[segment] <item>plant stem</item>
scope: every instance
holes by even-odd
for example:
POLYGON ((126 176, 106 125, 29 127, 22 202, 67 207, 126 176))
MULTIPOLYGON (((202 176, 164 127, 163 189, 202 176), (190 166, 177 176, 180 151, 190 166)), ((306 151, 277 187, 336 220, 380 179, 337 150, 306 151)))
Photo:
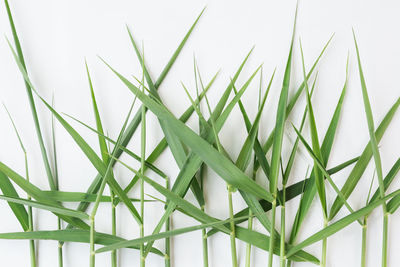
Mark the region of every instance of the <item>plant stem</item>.
MULTIPOLYGON (((246 246, 246 254, 245 267, 250 267, 251 257, 251 247, 252 247, 250 243, 247 243, 246 246)), ((252 178, 255 182, 256 178, 257 171, 256 164, 257 160, 256 155, 254 155, 253 160, 253 167, 252 178)), ((252 230, 253 226, 253 213, 250 208, 249 210, 248 229, 248 230, 252 230)), ((260 101, 261 97, 259 94, 259 105, 260 107, 260 101)), ((261 78, 260 80, 260 87, 261 89, 261 78)), ((261 94, 261 90, 259 92, 260 95, 261 94)))
MULTIPOLYGON (((57 157, 56 141, 55 134, 54 119, 54 115, 52 115, 51 123, 52 135, 53 154, 54 168, 54 172, 55 186, 56 190, 59 190, 58 166, 57 157)), ((58 265, 59 267, 63 267, 63 242, 58 242, 58 265)), ((60 218, 57 218, 57 229, 60 230, 62 229, 62 222, 60 218)), ((54 106, 54 96, 53 94, 52 103, 53 108, 54 106)))
POLYGON ((95 251, 94 240, 95 222, 94 215, 90 216, 90 267, 95 267, 95 251))
MULTIPOLYGON (((142 106, 141 117, 142 117, 141 122, 142 120, 141 127, 141 172, 142 176, 144 174, 145 162, 145 157, 146 135, 146 111, 144 106, 142 106)), ((142 222, 140 226, 140 238, 144 237, 144 180, 142 177, 140 180, 140 215, 142 219, 142 222)), ((140 267, 145 267, 145 263, 144 244, 140 244, 140 267)))
MULTIPOLYGON (((250 267, 251 257, 251 245, 252 244, 248 243, 246 245, 246 261, 245 265, 246 267, 250 267)), ((248 230, 252 230, 253 224, 253 214, 251 210, 249 210, 248 228, 248 230)))
POLYGON ((282 192, 283 192, 281 207, 281 229, 280 248, 280 265, 281 267, 285 267, 286 263, 285 249, 285 208, 286 190, 286 186, 287 185, 283 184, 282 192))
MULTIPOLYGON (((115 196, 113 191, 111 190, 110 189, 111 203, 111 209, 112 227, 112 235, 116 236, 116 207, 114 201, 115 196)), ((111 266, 113 267, 117 267, 117 259, 116 250, 113 250, 111 253, 111 266)))
MULTIPOLYGON (((165 267, 169 267, 171 266, 170 257, 170 238, 168 237, 169 238, 165 238, 165 267)), ((170 219, 169 217, 166 221, 165 228, 166 231, 170 231, 170 219)), ((166 177, 166 189, 170 190, 170 182, 168 177, 166 177)), ((167 207, 167 206, 168 205, 164 206, 167 207)), ((168 203, 167 200, 166 202, 168 203)))
MULTIPOLYGON (((203 267, 208 267, 208 251, 207 234, 206 229, 202 229, 202 236, 203 254, 203 267)), ((201 208, 202 212, 203 210, 204 212, 205 208, 203 205, 201 208)))
POLYGON ((387 247, 388 241, 387 243, 388 237, 388 213, 386 209, 386 205, 384 205, 383 210, 384 208, 383 225, 383 230, 382 249, 382 267, 386 267, 387 265, 387 247))
POLYGON ((362 230, 362 242, 361 259, 361 267, 366 267, 366 249, 367 231, 367 216, 365 216, 363 221, 362 230))
MULTIPOLYGON (((30 240, 30 251, 31 267, 36 267, 36 256, 35 245, 34 240, 30 240)), ((29 232, 33 231, 33 221, 32 208, 30 205, 28 208, 28 230, 29 232)), ((26 178, 29 183, 29 175, 28 164, 27 155, 24 149, 25 170, 26 172, 26 178)), ((27 199, 28 197, 28 200, 31 200, 31 197, 28 193, 27 199)))
MULTIPOLYGON (((321 267, 325 267, 326 266, 326 262, 327 246, 327 238, 324 238, 322 244, 322 250, 321 261, 320 265, 321 267)), ((324 213, 324 227, 325 229, 328 225, 328 220, 326 215, 324 213)))
MULTIPOLYGON (((59 267, 63 267, 63 244, 62 242, 58 242, 58 263, 59 267)), ((60 218, 58 218, 57 225, 58 230, 61 230, 62 228, 62 223, 60 218)))
POLYGON ((231 229, 230 237, 232 262, 232 266, 235 267, 237 267, 238 266, 237 261, 236 243, 235 224, 233 220, 234 219, 233 206, 232 197, 232 193, 233 189, 231 185, 228 184, 228 193, 229 211, 229 215, 231 220, 230 223, 230 231, 231 229))
POLYGON ((274 200, 272 201, 271 214, 271 227, 270 236, 269 249, 269 253, 268 266, 271 267, 272 267, 273 261, 273 257, 274 243, 274 235, 276 210, 276 195, 274 195, 274 200))

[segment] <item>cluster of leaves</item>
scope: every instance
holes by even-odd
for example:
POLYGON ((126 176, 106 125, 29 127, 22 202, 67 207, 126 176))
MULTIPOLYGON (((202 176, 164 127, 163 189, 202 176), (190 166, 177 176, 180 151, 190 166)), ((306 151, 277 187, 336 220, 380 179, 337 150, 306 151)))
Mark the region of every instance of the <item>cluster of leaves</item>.
MULTIPOLYGON (((274 255, 280 256, 280 266, 290 266, 295 262, 308 262, 325 266, 327 238, 354 222, 360 222, 363 231, 362 256, 361 263, 365 266, 367 217, 377 206, 383 206, 384 212, 382 258, 382 266, 386 266, 388 215, 395 212, 400 204, 400 190, 384 194, 400 169, 400 158, 384 178, 382 170, 378 144, 400 105, 400 98, 395 102, 377 128, 375 128, 362 68, 357 43, 355 39, 361 85, 370 138, 360 156, 346 161, 330 169, 327 168, 347 88, 347 67, 345 83, 321 145, 311 99, 316 83, 316 67, 332 39, 328 40, 310 70, 306 71, 303 53, 300 42, 304 80, 290 98, 289 87, 293 87, 290 81, 295 32, 294 28, 277 108, 275 126, 266 139, 266 143, 261 143, 259 128, 262 115, 275 72, 271 76, 265 89, 262 82, 262 67, 258 67, 242 86, 237 87, 238 79, 252 51, 248 53, 232 77, 215 107, 210 106, 206 93, 213 85, 218 73, 207 83, 203 83, 198 67, 194 61, 194 72, 197 96, 193 99, 183 84, 191 104, 179 119, 168 110, 157 92, 198 22, 203 10, 188 31, 157 80, 152 80, 142 52, 128 27, 128 33, 134 50, 142 67, 142 78, 132 82, 121 74, 102 59, 119 80, 134 94, 135 99, 116 140, 105 135, 88 67, 87 72, 96 126, 92 127, 72 117, 68 117, 92 131, 99 139, 100 156, 56 109, 41 96, 29 77, 8 1, 5 1, 15 44, 8 43, 23 76, 50 189, 46 191, 30 183, 26 151, 14 123, 11 119, 25 157, 26 175, 19 174, 0 161, 0 199, 7 202, 22 228, 22 232, 0 233, 0 239, 30 239, 31 265, 37 264, 34 240, 57 240, 59 244, 59 266, 63 266, 62 246, 64 242, 80 242, 90 244, 90 266, 95 266, 95 257, 97 253, 111 252, 111 266, 117 266, 116 250, 124 248, 140 250, 140 265, 145 266, 146 256, 150 253, 165 257, 165 265, 170 266, 170 237, 198 230, 202 230, 203 254, 203 266, 208 266, 208 237, 217 233, 224 233, 230 236, 232 259, 232 266, 237 266, 236 239, 247 243, 246 266, 250 266, 250 253, 252 246, 269 252, 269 267, 273 264, 274 255), (35 100, 43 103, 58 123, 65 129, 98 172, 86 192, 64 192, 58 189, 57 158, 50 160, 42 137, 35 100), (206 213, 205 192, 203 184, 204 167, 210 168, 226 182, 230 216, 226 219, 216 218, 206 213), (219 134, 235 106, 239 107, 248 134, 236 159, 230 156, 219 139, 219 134), (380 186, 373 195, 370 190, 365 207, 355 211, 347 201, 373 157, 380 186), (144 235, 145 220, 143 210, 145 201, 162 201, 144 199, 144 183, 148 184, 165 197, 165 209, 151 235, 144 235), (285 127, 289 115, 302 95, 306 98, 306 105, 300 125, 293 127, 297 137, 287 158, 282 152, 285 127), (304 240, 297 241, 298 234, 316 195, 321 205, 325 227, 304 240), (132 240, 126 240, 116 235, 116 205, 125 205, 140 230, 140 237, 132 240), (301 182, 289 183, 299 147, 303 146, 313 160, 312 170, 301 182), (146 153, 146 111, 152 112, 158 119, 164 137, 151 153, 146 153), (260 78, 258 111, 252 122, 240 98, 258 74, 260 78), (32 218, 32 208, 50 211, 58 218, 58 230, 35 231, 32 218), (112 233, 108 234, 95 231, 95 217, 100 202, 108 202, 112 209, 112 233), (157 159, 168 147, 180 169, 171 186, 168 176, 154 164, 157 159), (285 203, 298 196, 300 200, 289 238, 285 236, 286 221, 285 214, 285 203), (177 229, 170 229, 169 218, 175 212, 180 212, 197 220, 199 225, 177 229), (134 175, 127 187, 122 188, 115 178, 113 167, 118 163, 129 169, 134 175), (137 155, 127 148, 132 136, 141 127, 141 154, 137 155), (337 186, 331 176, 346 168, 353 168, 341 189, 337 186), (232 202, 232 194, 239 193, 248 207, 236 213, 232 202), (308 246, 322 240, 322 252, 320 258, 303 250, 308 246), (118 159, 124 153, 141 163, 137 170, 118 159), (199 125, 198 134, 185 124, 193 113, 197 114, 199 125), (332 187, 336 194, 336 199, 328 211, 326 186, 332 187), (254 218, 258 220, 270 235, 258 232, 252 228, 254 218), (165 181, 164 185, 159 184, 145 174, 150 169, 165 181), (311 139, 310 145, 303 136, 302 132, 307 118, 311 139), (330 223, 344 205, 350 214, 330 223), (140 186, 140 197, 131 199, 128 195, 134 186, 140 186), (193 192, 197 202, 193 204, 184 198, 189 189, 193 192), (276 230, 276 208, 281 208, 280 231, 276 230), (63 201, 80 203, 77 209, 64 208, 63 201), (153 246, 155 241, 165 239, 165 251, 153 246), (131 111, 138 99, 143 104, 133 117, 131 111), (27 198, 22 198, 17 192, 15 185, 27 193, 27 198), (207 119, 200 107, 205 101, 209 115, 207 119), (255 181, 257 176, 265 177, 263 185, 255 181), (108 186, 111 193, 108 197, 103 192, 108 186), (253 171, 251 176, 245 174, 250 167, 253 171), (140 211, 135 207, 134 202, 140 202, 140 211), (247 221, 248 228, 239 225, 247 221), (102 245, 96 251, 95 244, 102 245)), ((56 156, 55 137, 53 129, 53 155, 56 156)))

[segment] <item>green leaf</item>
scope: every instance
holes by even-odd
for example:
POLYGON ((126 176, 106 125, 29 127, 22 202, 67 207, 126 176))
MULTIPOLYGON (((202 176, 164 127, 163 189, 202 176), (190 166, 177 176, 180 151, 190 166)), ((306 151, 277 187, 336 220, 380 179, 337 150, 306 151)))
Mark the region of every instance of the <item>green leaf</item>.
MULTIPOLYGON (((203 13, 204 9, 203 10, 192 25, 169 60, 156 81, 154 86, 158 89, 162 83, 172 67, 194 29, 203 13)), ((141 121, 141 107, 135 115, 127 127, 127 128, 122 139, 120 147, 126 147, 136 130, 141 121)), ((87 190, 87 193, 91 194, 95 194, 100 187, 102 175, 98 174, 93 181, 87 190)), ((83 202, 79 204, 77 209, 81 211, 85 211, 88 207, 88 202, 83 202)), ((187 120, 193 112, 193 111, 190 107, 182 116, 187 120)), ((120 157, 123 151, 118 149, 114 155, 118 158, 120 157)), ((162 149, 163 145, 157 148, 157 153, 153 154, 156 155, 162 152, 164 148, 162 149)), ((150 159, 149 155, 148 161, 152 162, 150 159)), ((125 192, 129 191, 129 189, 123 191, 125 192)), ((113 150, 111 154, 114 154, 113 150)))
MULTIPOLYGON (((296 91, 294 95, 290 99, 286 109, 286 119, 291 112, 293 108, 301 94, 303 90, 305 85, 305 81, 302 82, 302 83, 296 91)), ((307 75, 307 79, 309 79, 316 67, 319 61, 330 43, 333 37, 333 35, 332 35, 323 48, 315 61, 308 74, 307 75)), ((267 139, 263 146, 264 155, 268 152, 272 145, 274 140, 275 130, 276 129, 273 129, 267 139)), ((257 164, 256 168, 257 167, 256 169, 258 169, 258 164, 257 164)))
MULTIPOLYGON (((62 242, 66 242, 89 243, 89 237, 90 233, 88 230, 74 229, 69 229, 67 230, 41 231, 24 232, 4 233, 0 233, 0 239, 17 240, 25 239, 32 240, 56 240, 62 242)), ((103 245, 110 245, 126 240, 122 238, 117 236, 116 236, 98 232, 95 232, 95 236, 94 240, 96 244, 103 245)), ((164 256, 164 254, 160 251, 158 249, 152 248, 151 251, 153 253, 160 256, 164 256)), ((134 249, 139 249, 139 246, 128 247, 134 249)))
MULTIPOLYGON (((46 197, 55 200, 53 201, 64 202, 94 202, 96 199, 97 195, 95 194, 89 194, 81 192, 76 192, 54 191, 42 191, 45 195, 46 197)), ((110 202, 112 197, 103 195, 100 199, 101 202, 110 202)), ((140 201, 139 199, 135 198, 130 198, 131 202, 136 202, 140 201)), ((145 202, 155 202, 152 200, 145 200, 145 202)), ((115 202, 119 200, 119 198, 114 198, 115 202)))
MULTIPOLYGON (((317 128, 315 120, 315 117, 311 101, 310 93, 308 87, 308 85, 305 68, 303 51, 301 41, 300 42, 300 46, 302 62, 303 72, 303 76, 305 83, 306 92, 307 106, 309 117, 310 130, 310 134, 312 142, 312 149, 314 153, 319 161, 323 161, 323 159, 319 143, 317 128)), ((324 182, 324 178, 314 159, 314 172, 315 182, 317 190, 325 218, 327 217, 327 208, 325 187, 324 182)))
MULTIPOLYGON (((368 125, 368 129, 370 137, 370 142, 375 164, 379 185, 380 197, 383 198, 385 193, 385 188, 383 178, 383 174, 382 167, 381 158, 378 146, 378 142, 375 133, 375 129, 373 116, 368 94, 365 80, 361 64, 361 61, 358 47, 354 31, 353 29, 353 34, 357 55, 357 56, 361 86, 363 97, 364 107, 368 125)), ((386 205, 387 204, 383 203, 383 207, 386 212, 386 205)))
POLYGON ((365 215, 370 213, 372 210, 381 205, 387 200, 395 196, 399 195, 400 190, 398 190, 390 194, 389 194, 383 198, 369 204, 363 208, 358 210, 335 222, 314 234, 305 240, 298 244, 294 246, 287 252, 287 256, 291 256, 298 251, 310 245, 330 236, 341 230, 347 226, 365 215))
POLYGON ((63 207, 48 205, 48 204, 30 200, 12 197, 11 197, 0 195, 0 199, 3 200, 14 203, 24 205, 30 206, 36 208, 47 210, 55 213, 67 216, 72 217, 78 218, 84 220, 89 218, 89 217, 86 213, 69 209, 63 207))
MULTIPOLYGON (((354 211, 348 203, 345 197, 333 181, 333 180, 330 175, 326 170, 322 162, 321 161, 308 144, 304 138, 298 130, 293 126, 296 132, 304 146, 311 156, 313 158, 314 162, 322 172, 322 173, 326 178, 334 190, 348 210, 352 213, 354 211)), ((361 221, 358 222, 362 225, 361 221)))
MULTIPOLYGON (((67 114, 64 114, 67 116, 80 124, 95 133, 99 136, 102 136, 102 138, 115 145, 117 144, 117 142, 109 137, 108 137, 103 134, 102 134, 97 130, 85 123, 74 117, 67 114)), ((162 177, 166 179, 167 175, 153 164, 147 161, 145 161, 145 166, 153 171, 162 177)), ((128 155, 139 162, 141 161, 141 157, 127 148, 125 147, 120 147, 119 149, 123 151, 128 155)), ((108 157, 109 153, 107 153, 108 157)))
MULTIPOLYGON (((275 73, 275 71, 274 71, 270 79, 270 81, 268 85, 260 106, 253 123, 251 127, 248 131, 248 136, 245 141, 240 152, 236 161, 236 166, 243 171, 245 171, 250 161, 251 157, 251 153, 257 141, 259 148, 260 146, 259 142, 258 144, 257 135, 260 121, 261 117, 269 91, 270 90, 275 73)), ((241 101, 238 102, 241 103, 241 101)))
MULTIPOLYGON (((24 79, 27 94, 32 115, 35 127, 35 129, 39 144, 43 161, 47 176, 49 185, 51 190, 55 190, 56 188, 55 183, 48 158, 41 131, 39 120, 37 113, 35 104, 32 92, 33 88, 31 88, 30 84, 24 79)), ((21 46, 16 29, 11 12, 9 5, 8 0, 4 0, 9 20, 16 50, 16 54, 13 49, 14 56, 16 56, 19 58, 20 64, 19 68, 27 72, 24 58, 21 46)), ((9 43, 10 48, 12 47, 10 43, 7 38, 8 45, 9 43)))
MULTIPOLYGON (((7 202, 10 207, 16 218, 19 222, 24 231, 27 231, 29 228, 28 214, 24 206, 20 204, 18 204, 11 202, 7 202)), ((19 196, 14 187, 7 176, 2 172, 0 172, 0 189, 5 196, 18 198, 19 196)))
MULTIPOLYGON (((299 205, 292 228, 290 236, 289 243, 293 243, 295 240, 299 232, 301 226, 308 213, 315 195, 316 193, 316 189, 314 172, 312 172, 311 175, 312 182, 305 184, 304 192, 300 201, 299 205)), ((337 128, 338 123, 339 121, 347 86, 347 66, 346 68, 346 77, 344 85, 339 99, 334 112, 327 130, 324 137, 321 147, 321 152, 325 166, 327 165, 337 128)), ((354 160, 357 161, 358 157, 354 160)), ((333 167, 332 171, 335 169, 333 167)), ((340 165, 337 167, 341 167, 340 165)))
MULTIPOLYGON (((206 228, 213 227, 221 225, 228 223, 233 220, 227 220, 225 221, 220 221, 209 223, 193 226, 182 228, 147 236, 131 240, 119 242, 96 250, 96 253, 101 253, 118 249, 125 248, 137 245, 140 245, 150 241, 154 241, 165 238, 183 234, 199 230, 206 228)), ((235 220, 244 219, 242 218, 238 218, 235 220)))
MULTIPOLYGON (((304 190, 304 188, 313 183, 315 189, 315 183, 313 177, 305 179, 287 187, 286 190, 286 201, 289 201, 302 194, 304 190)), ((358 157, 356 157, 330 169, 326 171, 331 175, 340 171, 345 168, 349 166, 358 160, 358 157)), ((259 202, 265 213, 271 209, 271 203, 264 200, 260 200, 259 202)), ((241 217, 249 213, 249 208, 245 208, 234 215, 236 217, 241 217)), ((208 233, 209 236, 216 233, 218 230, 210 230, 208 233)), ((278 194, 279 198, 282 198, 283 191, 279 191, 278 194)), ((281 204, 278 201, 277 205, 281 204)), ((243 221, 238 221, 239 224, 243 221)), ((316 193, 314 190, 314 195, 316 193)))
MULTIPOLYGON (((370 142, 368 142, 355 166, 353 168, 341 190, 344 196, 348 198, 356 186, 365 170, 372 156, 372 150, 370 142)), ((400 97, 396 101, 386 114, 378 127, 375 132, 377 142, 379 142, 388 127, 396 112, 400 104, 400 97)), ((334 202, 331 208, 329 218, 332 219, 338 213, 340 209, 343 205, 341 200, 337 197, 334 202)))
MULTIPOLYGON (((42 190, 37 187, 29 182, 17 173, 15 172, 6 165, 0 161, 0 172, 4 173, 7 176, 16 184, 22 189, 29 195, 37 200, 46 204, 55 206, 56 207, 63 207, 59 203, 50 199, 46 197, 42 190)), ((85 229, 89 229, 89 226, 81 220, 76 218, 73 218, 56 213, 56 215, 65 221, 79 228, 85 229)))
MULTIPOLYGON (((128 166, 122 162, 117 160, 122 164, 137 175, 144 179, 146 183, 150 185, 160 193, 164 195, 168 200, 175 203, 175 205, 184 210, 189 215, 197 220, 202 223, 215 223, 214 227, 223 232, 229 235, 231 232, 229 228, 222 225, 217 224, 219 220, 213 217, 208 215, 198 208, 189 202, 183 199, 179 196, 155 182, 151 179, 141 174, 137 171, 128 166)), ((265 250, 268 250, 269 246, 265 241, 269 240, 268 236, 252 231, 239 227, 237 227, 234 229, 238 231, 236 237, 239 239, 252 244, 265 250), (259 244, 261 243, 256 241, 264 240, 263 244, 259 244)), ((318 263, 318 260, 313 256, 303 251, 299 253, 292 255, 291 259, 295 261, 309 261, 314 263, 318 263)), ((274 252, 275 254, 279 255, 279 249, 275 249, 274 252)))
MULTIPOLYGON (((38 96, 49 110, 51 111, 54 116, 71 136, 87 157, 100 174, 103 176, 106 174, 107 168, 102 161, 93 150, 79 134, 51 107, 37 92, 34 88, 18 57, 10 45, 10 47, 18 66, 26 81, 32 89, 38 96)), ((136 209, 120 186, 115 180, 112 176, 107 180, 110 186, 114 193, 118 195, 125 204, 132 215, 136 221, 140 223, 141 219, 136 209)))
POLYGON ((108 65, 110 68, 133 93, 161 120, 165 120, 170 126, 172 131, 189 147, 208 165, 226 181, 227 183, 232 185, 239 189, 253 194, 258 197, 272 201, 272 196, 267 191, 251 180, 228 159, 217 151, 205 140, 197 135, 188 127, 176 118, 164 107, 146 95, 124 77, 108 65))
POLYGON ((99 145, 102 157, 104 163, 107 164, 108 160, 108 156, 109 152, 107 148, 106 141, 105 141, 103 128, 100 115, 97 104, 94 91, 92 82, 88 67, 87 62, 85 62, 86 70, 89 84, 92 102, 94 115, 95 115, 96 126, 97 128, 97 132, 99 132, 98 138, 99 142, 99 145))
MULTIPOLYGON (((394 164, 386 176, 383 181, 384 185, 384 191, 386 192, 392 182, 397 175, 400 169, 400 157, 394 164)), ((376 200, 379 196, 379 188, 378 188, 373 195, 369 201, 370 203, 376 200)), ((395 197, 394 199, 396 199, 395 197)))

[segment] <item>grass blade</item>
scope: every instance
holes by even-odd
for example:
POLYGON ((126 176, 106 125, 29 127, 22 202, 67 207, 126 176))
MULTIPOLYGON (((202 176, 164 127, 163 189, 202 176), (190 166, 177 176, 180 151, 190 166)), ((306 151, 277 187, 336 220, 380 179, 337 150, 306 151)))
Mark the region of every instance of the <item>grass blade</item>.
MULTIPOLYGON (((341 191, 346 198, 348 198, 356 186, 365 170, 372 156, 372 151, 370 141, 364 149, 359 159, 356 164, 353 168, 341 190, 341 191)), ((400 97, 396 101, 386 114, 378 127, 375 132, 377 142, 380 141, 394 116, 400 104, 400 97)), ((341 200, 337 197, 334 202, 331 208, 329 217, 330 221, 338 212, 343 205, 341 200)))
POLYGON ((389 194, 382 199, 377 200, 369 204, 363 208, 358 210, 335 222, 314 234, 305 240, 293 247, 288 251, 287 256, 291 256, 299 250, 304 248, 312 244, 330 236, 334 234, 365 215, 369 213, 374 209, 379 206, 387 200, 396 196, 400 194, 400 190, 398 190, 390 194, 389 194))
MULTIPOLYGON (((382 166, 380 153, 379 151, 377 139, 375 135, 375 129, 373 116, 368 94, 365 80, 364 75, 362 69, 360 56, 355 34, 353 29, 353 34, 357 55, 360 78, 363 97, 364 107, 368 125, 368 129, 370 137, 370 141, 371 147, 376 169, 379 185, 380 198, 383 198, 385 194, 385 188, 383 178, 382 166)), ((383 227, 382 250, 382 267, 387 267, 387 247, 388 225, 388 216, 387 209, 385 201, 382 205, 384 215, 383 216, 383 227)))
MULTIPOLYGON (((55 183, 47 154, 42 135, 39 121, 35 104, 32 92, 32 89, 29 83, 25 80, 25 85, 31 111, 33 119, 38 140, 44 165, 46 172, 48 180, 49 185, 51 190, 55 190, 55 183)), ((15 48, 16 48, 16 52, 20 61, 21 66, 26 73, 26 67, 24 58, 21 46, 15 26, 9 5, 8 0, 4 0, 9 20, 14 40, 15 48)), ((10 48, 11 46, 9 42, 10 48)))
POLYGON ((3 196, 5 195, 0 195, 0 199, 3 200, 14 203, 28 206, 46 210, 63 215, 71 217, 79 218, 80 219, 85 220, 89 218, 89 216, 85 213, 61 207, 52 206, 45 203, 38 202, 25 199, 3 196))
MULTIPOLYGON (((70 229, 66 230, 42 231, 24 232, 4 233, 0 233, 0 239, 17 240, 25 239, 44 240, 54 240, 62 242, 70 242, 85 243, 89 243, 89 231, 80 229, 70 229)), ((101 245, 110 245, 126 240, 122 238, 117 236, 96 232, 95 235, 95 243, 101 245)), ((160 256, 164 256, 164 254, 157 249, 153 248, 150 252, 160 256)), ((139 246, 132 246, 131 249, 139 249, 139 246)))
POLYGON ((269 267, 272 267, 273 261, 273 250, 275 242, 274 237, 276 205, 277 205, 277 191, 279 172, 280 163, 283 140, 284 129, 285 121, 287 116, 286 112, 291 72, 292 56, 293 46, 295 31, 297 15, 297 5, 296 10, 292 35, 289 53, 284 74, 282 89, 280 94, 276 116, 276 120, 275 124, 272 150, 271 163, 269 186, 270 193, 271 193, 274 199, 272 203, 272 211, 271 220, 272 222, 270 236, 270 242, 269 246, 270 248, 268 264, 269 267))
MULTIPOLYGON (((167 63, 155 83, 155 88, 159 88, 169 72, 186 43, 198 22, 204 10, 203 10, 192 25, 167 63)), ((127 128, 122 139, 121 146, 119 147, 126 147, 136 130, 141 120, 141 110, 135 114, 135 115, 127 127, 127 128)), ((92 183, 89 187, 87 191, 88 194, 96 193, 99 188, 101 181, 102 175, 98 174, 95 178, 92 183)), ((81 211, 85 211, 88 207, 88 202, 83 202, 79 204, 77 209, 81 211)), ((189 108, 184 114, 187 121, 191 114, 192 114, 193 110, 189 108)), ((118 159, 123 151, 118 149, 115 154, 118 159)), ((66 227, 71 229, 71 226, 66 227)), ((124 192, 129 191, 128 189, 124 192)), ((111 153, 114 154, 114 151, 111 153)))
MULTIPOLYGON (((183 199, 174 193, 166 189, 162 186, 155 182, 151 179, 145 176, 143 176, 137 171, 128 166, 119 160, 118 161, 130 170, 140 176, 150 185, 160 193, 166 197, 172 202, 173 202, 182 209, 188 214, 200 222, 205 223, 215 223, 219 221, 205 213, 195 206, 189 202, 183 199)), ((237 226, 235 230, 237 230, 237 238, 247 243, 251 243, 255 246, 268 251, 269 247, 265 241, 269 241, 269 237, 265 235, 252 231, 237 226)), ((292 259, 295 261, 309 261, 314 263, 318 263, 318 259, 311 255, 304 252, 292 255, 292 259)), ((215 225, 214 227, 225 233, 229 235, 230 231, 229 227, 226 227, 222 225, 215 225)), ((279 255, 279 249, 275 249, 274 252, 275 254, 279 255)))

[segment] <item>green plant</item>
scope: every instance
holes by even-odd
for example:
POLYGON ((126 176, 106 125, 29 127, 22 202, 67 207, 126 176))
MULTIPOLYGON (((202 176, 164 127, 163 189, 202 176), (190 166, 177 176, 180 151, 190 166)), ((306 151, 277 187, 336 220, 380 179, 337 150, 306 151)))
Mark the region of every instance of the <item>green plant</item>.
POLYGON ((307 73, 301 41, 300 46, 303 80, 294 94, 290 98, 292 63, 294 57, 297 10, 296 6, 293 30, 276 113, 275 125, 263 144, 260 140, 264 134, 260 130, 262 117, 275 76, 275 71, 271 74, 265 87, 261 64, 239 87, 240 77, 253 49, 245 57, 213 108, 207 94, 218 75, 218 71, 207 84, 203 82, 199 67, 195 59, 193 64, 196 98, 192 97, 187 86, 181 84, 191 104, 180 118, 176 118, 164 103, 157 91, 173 65, 204 11, 197 18, 179 45, 157 80, 153 81, 144 56, 144 48, 137 45, 131 30, 127 27, 128 35, 142 70, 141 77, 131 81, 100 57, 112 74, 123 83, 132 94, 134 98, 116 139, 109 137, 104 128, 96 98, 94 86, 88 65, 85 61, 91 99, 96 126, 94 127, 71 116, 59 113, 54 106, 44 99, 29 77, 8 1, 4 0, 14 40, 14 46, 7 40, 12 53, 24 80, 40 148, 50 188, 46 191, 32 184, 29 178, 27 153, 15 124, 7 110, 17 137, 25 156, 25 174, 21 175, 0 161, 0 200, 7 201, 24 232, 0 233, 0 239, 27 239, 30 245, 31 266, 36 266, 37 262, 34 240, 58 240, 59 266, 63 266, 63 256, 62 245, 66 242, 88 243, 89 247, 89 263, 91 267, 96 266, 96 254, 111 252, 111 266, 118 267, 117 250, 125 248, 138 250, 140 254, 139 265, 145 267, 147 254, 151 253, 164 257, 166 267, 172 266, 170 237, 190 232, 202 230, 203 266, 209 266, 208 250, 208 237, 219 232, 230 236, 232 266, 239 266, 236 243, 239 239, 246 243, 245 267, 251 266, 251 247, 268 251, 268 266, 272 267, 275 254, 279 257, 280 267, 292 266, 296 262, 305 262, 327 266, 327 238, 354 222, 358 222, 362 226, 361 266, 366 266, 366 247, 367 217, 378 205, 383 207, 382 267, 387 267, 388 216, 396 211, 400 204, 400 189, 386 195, 386 191, 400 169, 400 158, 393 166, 384 178, 378 144, 393 118, 400 104, 399 97, 376 129, 362 69, 358 47, 354 34, 362 92, 370 139, 360 156, 346 161, 331 169, 326 169, 334 141, 348 84, 348 57, 346 67, 346 78, 337 104, 324 137, 320 143, 315 111, 311 99, 317 84, 316 66, 330 43, 330 38, 307 73), (86 192, 64 192, 59 189, 56 145, 55 120, 61 125, 88 159, 98 173, 86 192), (207 194, 205 168, 211 168, 227 185, 229 218, 222 220, 207 213, 205 198, 207 194), (235 161, 219 134, 236 106, 239 107, 247 134, 235 161), (373 156, 379 187, 371 197, 373 178, 370 186, 365 206, 355 211, 347 201, 373 156), (297 241, 298 235, 316 193, 322 208, 323 228, 302 241, 297 241), (52 116, 52 150, 54 166, 52 170, 41 132, 34 96, 42 102, 52 116), (289 115, 304 92, 306 104, 299 128, 292 125, 297 136, 288 156, 284 152, 285 133, 289 115), (129 225, 139 228, 139 237, 127 240, 117 235, 117 213, 115 208, 123 204, 129 211, 134 223, 129 225), (146 123, 147 110, 157 117, 164 137, 150 154, 146 149, 148 135, 146 123), (33 228, 32 208, 50 211, 57 217, 57 230, 38 231, 33 228), (299 182, 293 184, 289 183, 295 164, 305 164, 296 160, 299 149, 305 149, 313 161, 312 171, 299 182), (158 158, 168 147, 179 169, 179 173, 171 186, 169 176, 155 165, 158 158), (159 203, 164 204, 164 212, 150 235, 146 235, 145 204, 159 203), (96 232, 96 216, 101 202, 109 203, 111 210, 111 234, 96 232), (258 74, 261 81, 256 86, 258 90, 258 110, 252 121, 241 98, 252 86, 258 74), (70 119, 90 130, 98 139, 100 156, 66 119, 70 119), (173 212, 180 212, 195 219, 200 224, 171 230, 170 220, 173 212), (285 211, 287 202, 299 196, 300 200, 289 238, 285 235, 289 222, 285 211), (124 189, 118 182, 114 166, 119 163, 135 175, 124 189), (336 184, 332 176, 353 164, 353 168, 341 189, 336 184), (140 155, 135 154, 127 146, 140 124, 140 155), (233 197, 237 191, 248 207, 236 213, 233 204, 233 197), (320 258, 305 251, 307 246, 322 241, 322 250, 320 258), (149 195, 153 200, 145 199, 145 183, 164 196, 165 200, 149 195), (198 116, 199 132, 192 130, 186 123, 194 112, 198 116), (139 163, 140 167, 136 169, 118 158, 124 153, 139 163), (331 186, 336 198, 329 211, 326 186, 331 186), (344 204, 350 213, 332 223, 333 219, 344 204), (256 218, 270 236, 254 230, 253 223, 256 218), (165 183, 161 185, 147 175, 148 169, 157 174, 165 183), (130 190, 137 185, 140 187, 138 199, 130 197, 130 190), (194 194, 197 204, 190 203, 185 197, 189 189, 194 194), (154 241, 165 239, 165 247, 163 251, 154 246, 154 241), (311 141, 311 146, 301 132, 308 125, 311 141), (79 202, 77 209, 63 207, 63 202, 79 202), (27 199, 19 197, 14 184, 27 193, 27 199), (137 101, 142 103, 135 115, 130 116, 137 101), (276 216, 277 208, 281 211, 280 222, 276 216), (202 102, 207 106, 207 113, 202 110, 202 102), (139 202, 140 208, 135 208, 134 202, 139 202), (279 231, 275 228, 279 221, 281 226, 279 231), (109 196, 105 195, 107 186, 110 192, 109 196), (247 227, 239 226, 247 220, 247 227), (63 222, 69 224, 63 229, 63 222), (103 246, 96 249, 95 244, 103 246))

